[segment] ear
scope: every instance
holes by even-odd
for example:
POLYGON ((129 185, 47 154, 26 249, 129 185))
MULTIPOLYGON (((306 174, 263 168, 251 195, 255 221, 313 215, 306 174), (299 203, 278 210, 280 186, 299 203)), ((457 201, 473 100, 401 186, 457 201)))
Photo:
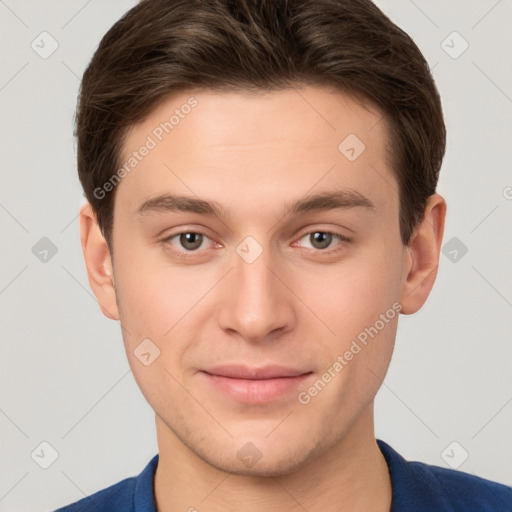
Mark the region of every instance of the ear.
POLYGON ((410 314, 417 312, 424 304, 434 284, 437 274, 446 214, 446 201, 438 194, 433 194, 428 198, 422 221, 415 228, 408 246, 406 262, 403 279, 401 299, 402 308, 401 313, 410 314))
POLYGON ((88 276, 89 283, 98 301, 100 307, 104 315, 114 320, 119 320, 119 315, 114 286, 113 267, 108 246, 98 224, 96 215, 91 205, 87 203, 79 210, 81 243, 88 276))

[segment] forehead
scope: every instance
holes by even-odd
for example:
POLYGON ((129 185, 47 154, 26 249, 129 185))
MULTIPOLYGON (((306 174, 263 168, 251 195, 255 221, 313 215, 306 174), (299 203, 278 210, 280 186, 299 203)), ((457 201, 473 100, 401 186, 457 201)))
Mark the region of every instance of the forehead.
POLYGON ((313 86, 298 86, 283 90, 268 92, 193 90, 173 94, 160 103, 144 120, 129 131, 125 139, 121 156, 122 165, 132 161, 117 193, 121 196, 128 194, 136 201, 165 192, 189 193, 207 199, 215 194, 217 200, 230 199, 235 195, 249 199, 257 190, 267 200, 305 195, 309 190, 343 186, 372 195, 376 202, 396 201, 397 192, 393 174, 388 164, 387 123, 379 110, 368 103, 363 103, 337 90, 313 86))
MULTIPOLYGON (((197 141, 210 147, 274 144, 278 142, 289 144, 304 142, 309 145, 320 142, 341 142, 344 134, 350 130, 362 140, 375 145, 384 134, 386 123, 380 110, 368 101, 363 102, 338 90, 326 87, 297 85, 284 90, 268 91, 218 91, 206 89, 193 89, 172 94, 158 104, 146 118, 130 130, 124 148, 128 149, 145 134, 150 134, 159 139, 171 134, 179 141, 181 132, 186 138, 193 129, 197 141)), ((194 143, 192 139, 187 146, 194 143)))

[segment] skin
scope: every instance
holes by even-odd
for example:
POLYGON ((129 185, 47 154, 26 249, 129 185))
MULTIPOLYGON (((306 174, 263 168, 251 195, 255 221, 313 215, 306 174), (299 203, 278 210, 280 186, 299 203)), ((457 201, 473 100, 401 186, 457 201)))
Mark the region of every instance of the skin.
POLYGON ((158 510, 236 511, 303 510, 390 511, 391 483, 387 466, 375 440, 373 410, 375 396, 386 373, 393 350, 398 314, 305 406, 297 400, 297 392, 309 389, 348 348, 360 333, 398 302, 404 315, 416 312, 427 299, 436 276, 446 211, 445 201, 436 193, 428 199, 423 221, 416 227, 408 247, 401 243, 398 218, 398 186, 387 160, 387 124, 377 109, 323 87, 304 86, 265 94, 190 91, 174 95, 161 104, 140 124, 133 127, 125 140, 123 158, 141 146, 157 125, 193 96, 199 104, 117 185, 113 233, 113 260, 90 205, 81 209, 81 239, 90 283, 104 314, 121 322, 127 358, 140 389, 155 412, 160 459, 153 484, 158 510), (266 404, 241 403, 211 387, 199 370, 207 366, 231 363, 259 366, 279 364, 313 372, 297 390, 266 404), (351 189, 368 198, 375 208, 353 207, 284 215, 284 207, 292 201, 335 189, 351 189), (221 203, 228 215, 223 217, 188 212, 148 211, 142 216, 136 211, 143 202, 167 192, 221 203), (351 162, 337 148, 348 134, 356 134, 367 148, 351 162), (160 356, 147 367, 133 354, 138 345, 148 337, 160 350, 160 356), (247 235, 255 238, 263 252, 250 264, 235 251, 247 235), (251 468, 236 456, 239 450, 250 441, 262 456, 251 468), (187 252, 176 233, 204 233, 202 246, 187 252), (310 234, 328 231, 350 238, 348 243, 333 237, 326 250, 318 245, 310 234))

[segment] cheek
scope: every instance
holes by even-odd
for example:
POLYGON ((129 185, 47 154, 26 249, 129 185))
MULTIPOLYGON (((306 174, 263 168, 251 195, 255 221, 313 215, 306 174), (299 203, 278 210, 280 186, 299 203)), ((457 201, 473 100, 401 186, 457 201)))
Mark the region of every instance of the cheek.
MULTIPOLYGON (((212 269, 171 265, 161 257, 155 259, 149 252, 145 254, 133 253, 116 267, 116 289, 123 332, 123 338, 127 355, 132 360, 134 369, 139 368, 139 362, 134 359, 134 353, 143 340, 150 339, 160 352, 155 364, 180 373, 186 355, 197 344, 197 340, 204 339, 200 331, 204 327, 209 305, 216 295, 211 292, 221 277, 212 269)), ((170 378, 163 373, 164 380, 170 378)))
MULTIPOLYGON (((393 350, 400 305, 398 301, 401 275, 400 257, 401 253, 400 244, 387 243, 383 239, 372 247, 368 247, 327 275, 318 274, 317 279, 299 279, 302 294, 309 290, 310 306, 329 328, 330 332, 318 324, 324 335, 318 337, 317 352, 322 354, 322 370, 335 375, 321 399, 316 402, 318 407, 323 403, 331 403, 336 411, 335 405, 343 403, 344 407, 356 409, 372 399, 386 373, 393 350)), ((328 373, 324 378, 331 379, 328 373)))
POLYGON ((384 250, 382 244, 378 247, 366 249, 337 265, 314 272, 298 271, 293 279, 295 292, 324 325, 317 323, 327 339, 333 336, 339 340, 341 347, 348 340, 356 336, 361 330, 374 324, 400 297, 401 266, 400 262, 401 254, 396 248, 388 247, 384 250))
POLYGON ((147 249, 143 250, 135 248, 130 252, 119 243, 118 254, 130 254, 115 264, 116 289, 118 301, 121 307, 120 313, 130 331, 130 327, 140 335, 162 337, 186 311, 188 305, 200 297, 201 287, 196 275, 189 268, 181 267, 171 267, 158 253, 157 249, 147 249))
POLYGON ((150 263, 145 263, 144 258, 137 259, 137 254, 131 254, 130 258, 118 267, 116 278, 116 290, 119 306, 123 340, 126 354, 134 377, 141 391, 149 403, 157 410, 170 396, 176 404, 181 396, 177 381, 181 381, 180 366, 179 362, 187 348, 186 339, 182 333, 192 306, 204 292, 198 287, 190 288, 190 277, 177 270, 170 271, 150 263))

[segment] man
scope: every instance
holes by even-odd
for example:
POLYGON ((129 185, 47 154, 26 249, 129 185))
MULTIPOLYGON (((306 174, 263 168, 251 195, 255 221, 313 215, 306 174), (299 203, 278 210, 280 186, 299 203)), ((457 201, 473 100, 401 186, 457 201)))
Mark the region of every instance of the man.
POLYGON ((421 511, 512 511, 512 490, 503 485, 457 471, 407 461, 374 434, 373 402, 391 359, 399 314, 413 314, 423 306, 435 281, 447 207, 436 187, 445 147, 445 129, 439 96, 426 62, 413 41, 368 0, 224 0, 212 1, 144 0, 108 30, 84 75, 77 114, 78 170, 88 202, 80 212, 82 245, 90 283, 105 316, 121 321, 124 344, 133 375, 155 413, 159 452, 137 478, 130 478, 60 510, 173 511, 421 511))

